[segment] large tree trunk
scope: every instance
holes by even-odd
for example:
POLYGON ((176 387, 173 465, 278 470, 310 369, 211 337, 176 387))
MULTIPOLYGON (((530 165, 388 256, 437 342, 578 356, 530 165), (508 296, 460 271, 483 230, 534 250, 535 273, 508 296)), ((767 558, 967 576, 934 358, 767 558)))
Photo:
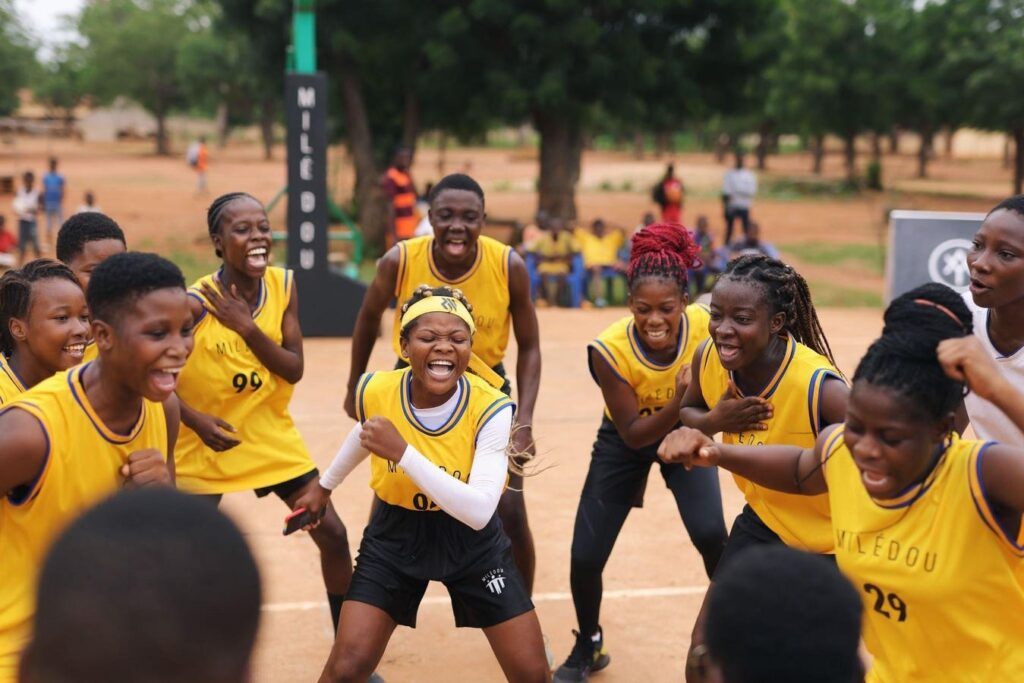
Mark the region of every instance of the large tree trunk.
POLYGON ((264 159, 268 161, 273 158, 274 132, 275 99, 269 97, 265 97, 260 104, 260 130, 264 154, 264 159))
POLYGON ((951 159, 953 155, 953 146, 955 134, 957 129, 953 127, 948 127, 946 131, 944 150, 944 157, 947 159, 951 159))
POLYGON ((161 156, 169 156, 170 152, 167 132, 166 127, 166 112, 161 110, 153 113, 156 120, 157 129, 156 132, 156 153, 161 156))
POLYGON ((413 88, 410 86, 405 93, 402 128, 402 145, 407 147, 415 153, 416 145, 420 130, 420 109, 418 99, 413 88))
POLYGON ((844 155, 846 171, 846 179, 851 185, 857 183, 856 156, 856 133, 849 133, 844 136, 844 155))
POLYGON ((1018 127, 1013 130, 1014 148, 1015 146, 1014 164, 1013 191, 1016 196, 1024 192, 1024 127, 1018 127))
POLYGON ((354 197, 358 212, 358 221, 365 240, 376 252, 384 248, 388 214, 386 200, 379 182, 379 170, 374 158, 371 132, 360 80, 349 64, 342 62, 340 70, 340 82, 345 110, 349 150, 356 172, 354 197))
POLYGON ((722 132, 717 137, 715 143, 715 156, 716 162, 720 164, 724 163, 732 142, 731 137, 728 133, 722 132))
POLYGON ((644 132, 638 131, 633 134, 633 157, 638 160, 643 158, 645 145, 645 137, 644 132))
POLYGON ((819 133, 812 136, 812 152, 813 166, 812 170, 815 175, 821 175, 823 168, 823 161, 825 153, 825 138, 823 134, 819 133))
POLYGON ((446 158, 449 136, 447 131, 441 131, 439 134, 437 167, 438 178, 443 178, 446 174, 446 158))
POLYGON ((930 128, 924 128, 919 131, 920 138, 920 144, 918 152, 918 178, 927 178, 927 166, 929 158, 932 152, 934 133, 930 128))
POLYGON ((229 113, 229 108, 227 103, 222 101, 218 104, 216 112, 216 123, 218 135, 218 146, 221 150, 226 147, 228 138, 230 132, 229 113))
POLYGON ((580 128, 556 114, 538 113, 533 118, 540 137, 540 171, 538 208, 545 211, 551 216, 569 220, 576 219, 575 191, 579 179, 582 150, 580 128))
POLYGON ((872 151, 872 160, 880 163, 882 158, 882 151, 881 134, 876 131, 872 133, 871 139, 872 151))
POLYGON ((889 153, 893 155, 899 154, 900 142, 900 130, 895 126, 890 129, 888 137, 889 139, 889 153))
POLYGON ((655 139, 655 157, 659 159, 672 150, 670 150, 672 137, 670 131, 663 130, 657 133, 655 139))
POLYGON ((1002 164, 1001 165, 1003 169, 1011 169, 1012 157, 1013 140, 1011 135, 1006 135, 1004 140, 1002 160, 1002 164))
POLYGON ((771 144, 771 133, 772 123, 765 121, 760 124, 759 129, 759 137, 756 149, 757 167, 758 171, 764 171, 767 167, 767 157, 769 153, 771 144))

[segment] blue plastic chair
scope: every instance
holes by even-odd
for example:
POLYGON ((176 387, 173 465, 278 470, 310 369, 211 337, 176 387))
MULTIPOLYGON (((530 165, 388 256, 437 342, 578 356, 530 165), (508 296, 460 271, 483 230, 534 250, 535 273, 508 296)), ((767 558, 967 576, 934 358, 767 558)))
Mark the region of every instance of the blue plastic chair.
MULTIPOLYGON (((586 286, 586 270, 583 264, 583 260, 581 254, 575 254, 572 261, 570 273, 566 277, 571 307, 577 308, 581 306, 586 286)), ((525 256, 525 261, 528 271, 532 299, 536 301, 541 285, 541 276, 537 269, 538 260, 536 255, 528 252, 525 256)))

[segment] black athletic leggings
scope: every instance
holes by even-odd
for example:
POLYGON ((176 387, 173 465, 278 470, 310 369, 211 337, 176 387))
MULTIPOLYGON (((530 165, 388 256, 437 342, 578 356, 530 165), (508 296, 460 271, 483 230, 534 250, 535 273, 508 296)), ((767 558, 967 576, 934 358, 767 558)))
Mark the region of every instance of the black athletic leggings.
POLYGON ((708 577, 712 575, 725 546, 727 533, 723 514, 717 468, 696 468, 687 472, 681 465, 665 465, 656 459, 657 444, 640 450, 629 449, 621 439, 612 422, 605 417, 594 445, 590 466, 577 511, 572 544, 570 583, 581 634, 591 635, 597 632, 603 589, 602 573, 630 509, 641 506, 648 474, 653 463, 659 464, 662 476, 673 495, 690 539, 701 554, 708 577))

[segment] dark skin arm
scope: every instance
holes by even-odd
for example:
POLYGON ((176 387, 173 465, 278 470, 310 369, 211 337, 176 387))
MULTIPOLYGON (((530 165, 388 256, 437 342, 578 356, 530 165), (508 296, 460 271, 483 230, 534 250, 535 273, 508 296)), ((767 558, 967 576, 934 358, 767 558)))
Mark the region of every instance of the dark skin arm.
MULTIPOLYGON (((239 445, 242 441, 230 435, 237 430, 231 425, 218 417, 195 410, 185 402, 178 398, 177 402, 179 409, 180 421, 197 434, 206 446, 217 452, 222 452, 239 445)), ((189 297, 189 303, 191 311, 195 320, 199 320, 205 310, 202 303, 193 297, 189 297)))
POLYGON ((357 317, 353 334, 349 378, 344 405, 345 413, 355 420, 355 391, 359 378, 366 370, 369 359, 380 330, 381 320, 394 294, 397 281, 399 250, 397 246, 391 249, 379 260, 376 276, 367 291, 357 317))
POLYGON ((531 427, 539 388, 541 369, 541 359, 538 321, 531 298, 528 271, 522 258, 513 253, 510 262, 509 283, 512 323, 518 349, 516 374, 518 398, 517 413, 517 424, 531 427))
POLYGON ((700 370, 704 353, 713 353, 709 342, 701 346, 695 354, 691 366, 691 380, 680 403, 679 421, 710 436, 721 432, 736 433, 751 431, 763 431, 768 428, 764 421, 771 418, 773 411, 771 404, 762 398, 754 396, 737 398, 737 390, 731 383, 715 407, 709 410, 702 393, 700 382, 700 370))
POLYGON ((0 416, 0 433, 4 434, 0 448, 0 494, 7 495, 12 489, 32 482, 40 473, 45 463, 48 445, 45 433, 38 420, 26 411, 12 408, 0 416))
POLYGON ((208 312, 230 329, 240 335, 253 353, 268 370, 291 384, 296 384, 303 377, 304 363, 302 337, 298 314, 297 288, 293 286, 289 302, 282 320, 282 344, 278 345, 259 329, 252 317, 252 313, 248 303, 239 295, 233 284, 227 292, 203 282, 203 294, 208 299, 208 312))
POLYGON ((670 432, 677 424, 680 399, 689 381, 690 365, 684 365, 676 379, 676 390, 673 396, 662 409, 647 416, 640 416, 636 394, 633 388, 619 378, 605 360, 592 348, 589 352, 592 366, 596 375, 606 404, 619 434, 630 449, 638 449, 658 442, 670 432))
POLYGON ((173 394, 163 402, 167 431, 167 444, 166 459, 167 469, 170 476, 171 485, 174 485, 176 472, 175 468, 174 451, 180 427, 181 419, 180 403, 176 395, 173 394))
POLYGON ((786 493, 808 495, 818 495, 828 490, 819 459, 821 451, 836 426, 823 431, 812 450, 793 446, 762 445, 758 446, 741 446, 718 444, 700 430, 684 427, 670 433, 664 440, 658 450, 659 458, 668 463, 681 463, 687 468, 719 466, 766 488, 786 493))

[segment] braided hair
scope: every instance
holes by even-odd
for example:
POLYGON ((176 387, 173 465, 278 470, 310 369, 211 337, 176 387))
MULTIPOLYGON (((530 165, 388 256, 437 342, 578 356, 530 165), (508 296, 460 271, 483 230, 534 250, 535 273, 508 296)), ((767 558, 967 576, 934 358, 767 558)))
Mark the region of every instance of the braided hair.
MULTIPOLYGON (((262 203, 251 194, 244 192, 236 191, 219 196, 210 205, 207 212, 207 219, 208 231, 211 238, 219 234, 221 220, 225 211, 229 205, 237 200, 244 199, 248 199, 254 201, 262 207, 262 203)), ((216 256, 221 259, 223 255, 219 249, 215 249, 216 256)))
MULTIPOLYGON (((411 306, 422 300, 432 296, 449 297, 454 298, 464 305, 472 316, 473 308, 464 294, 461 289, 441 286, 439 287, 432 287, 426 284, 422 284, 417 286, 410 298, 402 304, 401 311, 401 315, 405 314, 411 306)), ((417 320, 411 321, 400 330, 400 338, 407 339, 409 334, 416 325, 417 320)))
POLYGON ((783 329, 801 343, 828 359, 833 366, 837 365, 813 304, 808 285, 802 276, 791 266, 762 254, 747 254, 739 257, 729 263, 719 281, 745 282, 755 284, 762 290, 773 313, 783 313, 785 317, 783 329))
POLYGON ((930 417, 938 420, 956 410, 965 393, 964 385, 947 376, 937 360, 936 349, 941 340, 972 335, 973 323, 972 315, 960 295, 945 285, 931 282, 912 290, 893 300, 884 314, 884 327, 881 337, 872 344, 856 369, 853 381, 863 380, 873 385, 890 388, 908 397, 930 417))
POLYGON ((648 278, 656 278, 675 282, 683 293, 688 293, 688 270, 701 267, 702 263, 699 258, 700 248, 694 241, 689 231, 681 226, 662 223, 658 223, 643 227, 632 236, 630 260, 626 274, 628 286, 631 292, 637 283, 648 278))
POLYGON ((43 258, 34 260, 26 264, 22 268, 6 272, 0 279, 0 350, 6 357, 14 353, 15 341, 10 331, 10 321, 15 318, 24 319, 31 309, 31 297, 33 284, 39 281, 49 279, 65 279, 80 287, 80 283, 72 270, 65 264, 55 260, 43 258))

